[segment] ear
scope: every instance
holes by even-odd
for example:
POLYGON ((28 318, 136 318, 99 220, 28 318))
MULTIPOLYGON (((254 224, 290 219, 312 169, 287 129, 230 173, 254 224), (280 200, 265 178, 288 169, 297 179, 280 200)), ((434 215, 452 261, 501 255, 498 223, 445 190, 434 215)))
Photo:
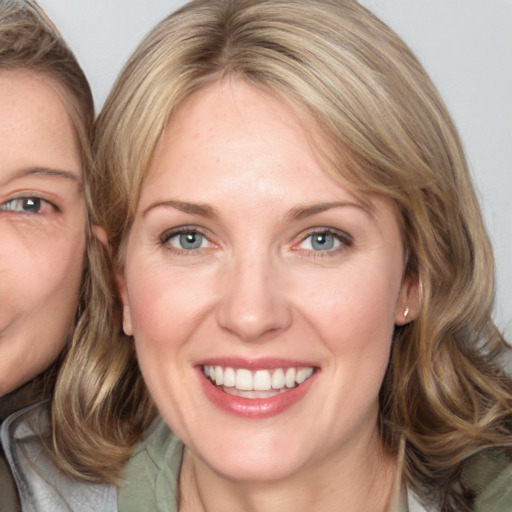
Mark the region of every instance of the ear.
POLYGON ((121 301, 123 305, 123 330, 126 335, 131 336, 133 335, 132 321, 131 316, 131 312, 129 304, 127 291, 125 278, 123 269, 115 271, 115 279, 117 288, 121 301))
POLYGON ((108 235, 106 229, 99 225, 95 224, 92 227, 92 232, 95 237, 105 246, 108 247, 109 240, 108 239, 108 235))
MULTIPOLYGON (((123 269, 116 271, 114 276, 119 296, 123 305, 123 330, 127 336, 133 335, 133 332, 131 318, 131 314, 129 306, 125 281, 123 269)), ((108 247, 109 239, 106 229, 99 225, 95 224, 92 227, 92 233, 102 244, 108 247)))
POLYGON ((421 288, 418 277, 405 276, 402 283, 400 293, 395 312, 395 325, 404 325, 417 318, 421 310, 421 288))

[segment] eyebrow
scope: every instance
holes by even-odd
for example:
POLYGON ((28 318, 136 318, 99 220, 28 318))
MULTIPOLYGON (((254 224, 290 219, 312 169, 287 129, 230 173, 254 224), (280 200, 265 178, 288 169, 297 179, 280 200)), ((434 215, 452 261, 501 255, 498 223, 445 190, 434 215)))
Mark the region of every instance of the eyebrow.
POLYGON ((76 182, 81 188, 83 185, 82 180, 77 174, 70 171, 54 169, 45 167, 31 167, 29 168, 24 168, 17 172, 11 177, 9 181, 31 176, 44 176, 60 178, 76 182))
POLYGON ((191 203, 182 201, 174 200, 166 200, 164 201, 160 201, 153 203, 149 206, 143 211, 142 216, 144 217, 153 209, 160 207, 170 207, 178 210, 182 212, 202 216, 208 218, 214 218, 218 216, 218 215, 215 209, 208 205, 197 203, 191 203))
POLYGON ((373 219, 374 219, 374 211, 368 206, 362 203, 350 201, 342 201, 338 202, 334 202, 322 203, 305 206, 300 205, 293 208, 288 215, 289 219, 294 220, 300 220, 331 209, 345 207, 353 207, 361 210, 373 219))
MULTIPOLYGON (((366 214, 373 219, 375 218, 373 210, 368 206, 362 203, 347 201, 341 201, 339 202, 333 202, 314 204, 305 206, 299 205, 295 207, 289 212, 287 216, 289 220, 300 220, 331 209, 345 207, 352 207, 360 209, 366 214)), ((197 215, 209 218, 214 218, 218 217, 217 210, 208 205, 199 203, 193 203, 175 200, 166 200, 153 203, 143 211, 142 216, 144 217, 152 210, 159 207, 168 207, 173 208, 185 213, 197 215)))

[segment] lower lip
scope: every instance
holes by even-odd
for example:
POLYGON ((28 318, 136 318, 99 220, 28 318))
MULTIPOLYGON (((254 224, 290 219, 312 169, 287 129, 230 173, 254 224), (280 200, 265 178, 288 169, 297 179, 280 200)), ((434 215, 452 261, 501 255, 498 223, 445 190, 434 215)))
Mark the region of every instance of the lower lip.
POLYGON ((202 387, 207 397, 215 406, 228 413, 241 417, 255 419, 263 419, 272 417, 280 414, 286 411, 303 398, 311 386, 316 376, 316 372, 303 383, 287 391, 268 398, 256 398, 252 399, 231 395, 222 391, 213 384, 204 375, 201 368, 198 371, 202 387))

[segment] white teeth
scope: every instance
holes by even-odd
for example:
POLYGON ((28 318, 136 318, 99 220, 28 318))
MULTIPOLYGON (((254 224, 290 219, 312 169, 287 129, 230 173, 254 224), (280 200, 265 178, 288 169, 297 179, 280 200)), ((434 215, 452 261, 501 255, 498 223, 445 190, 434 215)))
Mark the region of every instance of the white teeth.
POLYGON ((253 380, 251 371, 244 369, 240 369, 236 371, 235 387, 240 390, 249 391, 253 390, 253 380))
POLYGON ((288 368, 286 372, 285 379, 285 381, 286 387, 291 388, 295 386, 295 375, 296 373, 295 368, 288 368))
POLYGON ((236 377, 236 376, 235 372, 233 368, 226 368, 224 371, 224 386, 227 387, 235 387, 236 377))
POLYGON ((284 388, 285 384, 285 375, 283 369, 279 368, 275 370, 272 376, 272 388, 275 389, 280 389, 284 388))
POLYGON ((305 370, 303 369, 299 370, 296 373, 295 382, 296 380, 297 384, 301 384, 306 378, 305 370))
POLYGON ((296 379, 297 384, 301 384, 311 376, 313 372, 313 368, 303 368, 299 370, 298 370, 296 374, 295 381, 296 379))
POLYGON ((270 373, 266 370, 257 370, 254 375, 253 385, 253 389, 260 391, 270 390, 272 386, 272 381, 270 373))
POLYGON ((216 385, 220 386, 221 385, 223 384, 223 372, 224 374, 222 367, 218 366, 216 367, 215 368, 215 379, 216 385))
POLYGON ((203 368, 203 374, 217 385, 226 388, 233 388, 240 391, 284 391, 302 383, 312 376, 314 371, 313 367, 304 367, 296 368, 292 367, 284 368, 278 368, 271 370, 259 370, 253 371, 246 369, 235 369, 230 367, 214 366, 205 366, 203 368))

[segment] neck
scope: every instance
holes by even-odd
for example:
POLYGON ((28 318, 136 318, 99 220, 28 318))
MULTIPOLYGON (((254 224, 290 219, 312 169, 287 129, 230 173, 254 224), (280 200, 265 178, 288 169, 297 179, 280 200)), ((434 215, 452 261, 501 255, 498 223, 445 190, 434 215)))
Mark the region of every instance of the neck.
POLYGON ((337 450, 330 456, 317 464, 303 468, 292 475, 278 481, 240 481, 231 479, 217 473, 193 454, 186 450, 180 477, 180 512, 280 512, 284 510, 293 510, 297 512, 331 512, 339 509, 342 502, 344 512, 354 512, 364 510, 375 512, 387 512, 391 500, 396 470, 396 457, 388 453, 382 446, 378 434, 363 449, 337 450))

